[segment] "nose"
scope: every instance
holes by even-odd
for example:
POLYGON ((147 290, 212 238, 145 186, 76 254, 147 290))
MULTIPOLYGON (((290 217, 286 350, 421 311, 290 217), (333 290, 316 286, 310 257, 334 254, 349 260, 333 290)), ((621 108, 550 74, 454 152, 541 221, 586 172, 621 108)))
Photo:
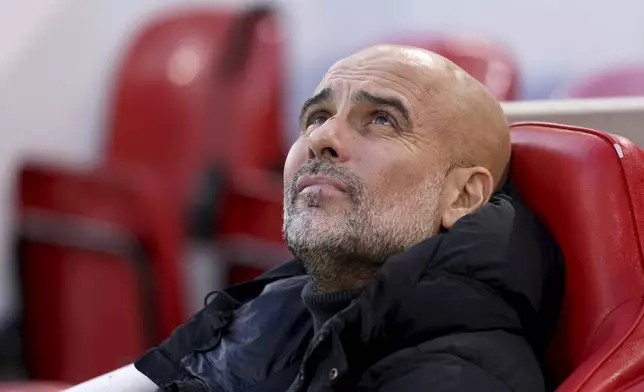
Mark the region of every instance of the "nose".
POLYGON ((348 133, 348 129, 344 129, 349 126, 337 117, 332 117, 310 133, 308 137, 309 141, 309 148, 308 155, 309 159, 328 159, 334 161, 341 162, 345 161, 349 158, 346 140, 348 133))

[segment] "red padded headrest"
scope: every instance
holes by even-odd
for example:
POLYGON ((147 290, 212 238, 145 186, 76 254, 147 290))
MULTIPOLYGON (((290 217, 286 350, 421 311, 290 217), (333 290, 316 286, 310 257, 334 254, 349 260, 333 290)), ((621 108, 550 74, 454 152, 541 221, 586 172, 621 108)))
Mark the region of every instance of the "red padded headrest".
POLYGON ((513 149, 511 172, 512 181, 519 189, 527 204, 547 226, 562 250, 566 267, 566 281, 565 296, 559 326, 551 348, 551 361, 555 374, 562 379, 575 372, 567 390, 578 390, 605 367, 608 375, 634 367, 632 358, 621 363, 613 359, 625 341, 631 337, 642 315, 641 297, 644 292, 644 271, 642 267, 644 240, 644 155, 638 147, 624 138, 584 128, 541 123, 514 124, 511 130, 513 149))

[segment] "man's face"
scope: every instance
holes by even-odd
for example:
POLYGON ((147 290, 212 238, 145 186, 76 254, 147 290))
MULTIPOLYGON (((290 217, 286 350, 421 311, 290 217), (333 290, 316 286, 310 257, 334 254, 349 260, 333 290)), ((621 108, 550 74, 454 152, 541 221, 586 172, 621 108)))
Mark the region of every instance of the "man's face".
POLYGON ((309 274, 319 278, 318 285, 333 284, 350 287, 350 282, 368 276, 390 256, 403 251, 437 232, 440 226, 439 210, 442 185, 447 170, 438 139, 432 132, 436 125, 431 94, 435 86, 424 84, 418 71, 413 66, 380 58, 347 60, 337 64, 327 73, 312 98, 306 102, 302 110, 300 137, 291 148, 285 165, 284 218, 284 234, 287 245, 294 256, 303 262, 309 274))

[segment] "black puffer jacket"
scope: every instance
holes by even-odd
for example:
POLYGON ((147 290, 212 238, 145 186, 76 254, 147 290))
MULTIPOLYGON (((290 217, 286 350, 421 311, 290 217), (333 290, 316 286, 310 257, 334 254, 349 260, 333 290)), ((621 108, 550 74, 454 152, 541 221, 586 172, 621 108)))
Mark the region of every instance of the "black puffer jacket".
POLYGON ((513 194, 512 188, 506 188, 504 194, 498 194, 477 213, 463 218, 449 231, 428 239, 388 261, 373 281, 349 306, 326 322, 314 336, 311 317, 301 300, 301 291, 308 279, 297 262, 288 263, 254 281, 230 288, 216 298, 161 346, 150 351, 135 364, 138 369, 165 390, 194 391, 407 391, 543 391, 545 387, 538 355, 555 321, 561 290, 561 260, 556 247, 536 220, 513 194))

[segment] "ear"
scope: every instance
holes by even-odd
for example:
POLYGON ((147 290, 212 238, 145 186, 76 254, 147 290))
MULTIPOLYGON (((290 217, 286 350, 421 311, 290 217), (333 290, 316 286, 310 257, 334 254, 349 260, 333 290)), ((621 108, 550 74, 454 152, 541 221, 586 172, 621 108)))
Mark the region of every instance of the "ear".
POLYGON ((444 229, 450 229, 459 219, 468 214, 474 213, 486 203, 488 202, 492 194, 494 186, 494 181, 490 171, 483 167, 478 166, 467 168, 455 168, 450 171, 446 178, 443 196, 443 204, 445 207, 440 221, 444 229))

